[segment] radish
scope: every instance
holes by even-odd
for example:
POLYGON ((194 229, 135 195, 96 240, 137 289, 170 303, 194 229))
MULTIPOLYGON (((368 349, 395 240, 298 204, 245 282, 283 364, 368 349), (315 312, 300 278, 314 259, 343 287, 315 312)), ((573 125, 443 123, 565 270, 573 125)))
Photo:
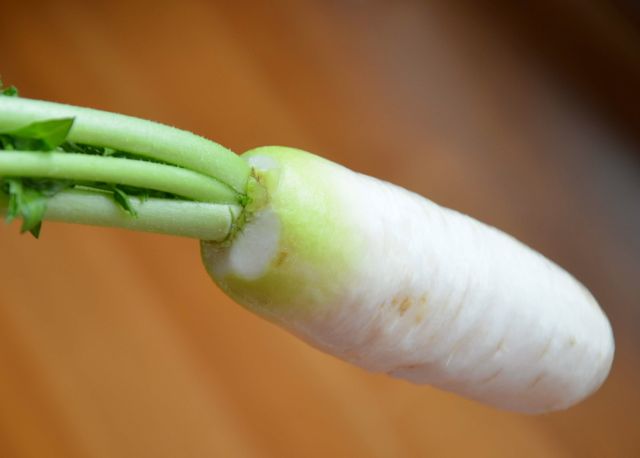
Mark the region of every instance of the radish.
POLYGON ((21 216, 24 230, 38 236, 42 219, 118 227, 200 238, 203 263, 214 281, 237 302, 328 353, 366 369, 423 384, 429 384, 499 408, 534 414, 567 408, 593 393, 604 382, 613 361, 614 343, 609 322, 592 295, 577 280, 546 258, 500 231, 394 185, 355 172, 310 153, 286 147, 262 147, 237 156, 217 144, 177 129, 120 115, 23 98, 0 96, 0 205, 10 220, 21 216))

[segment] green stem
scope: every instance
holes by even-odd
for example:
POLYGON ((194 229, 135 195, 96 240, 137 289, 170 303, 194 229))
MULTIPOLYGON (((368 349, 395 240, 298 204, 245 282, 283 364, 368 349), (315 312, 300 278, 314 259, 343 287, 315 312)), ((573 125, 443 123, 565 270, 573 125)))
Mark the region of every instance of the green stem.
POLYGON ((218 181, 207 176, 178 167, 138 160, 80 154, 47 152, 2 151, 0 155, 0 177, 29 177, 65 179, 83 181, 96 181, 133 186, 167 192, 195 200, 219 203, 238 203, 238 194, 218 181))
MULTIPOLYGON (((90 191, 62 191, 48 200, 45 220, 91 225, 122 228, 139 231, 181 236, 212 241, 222 241, 227 238, 234 220, 242 209, 238 206, 151 198, 144 201, 134 197, 129 198, 138 216, 133 218, 115 204, 110 194, 90 191)), ((8 201, 7 197, 0 192, 0 214, 5 213, 8 201)))
POLYGON ((34 122, 57 118, 75 117, 75 121, 67 140, 77 143, 108 147, 177 165, 214 178, 220 181, 240 193, 244 193, 250 172, 248 164, 241 158, 222 146, 194 134, 161 124, 132 117, 91 109, 16 97, 0 97, 0 131, 9 131, 34 122))

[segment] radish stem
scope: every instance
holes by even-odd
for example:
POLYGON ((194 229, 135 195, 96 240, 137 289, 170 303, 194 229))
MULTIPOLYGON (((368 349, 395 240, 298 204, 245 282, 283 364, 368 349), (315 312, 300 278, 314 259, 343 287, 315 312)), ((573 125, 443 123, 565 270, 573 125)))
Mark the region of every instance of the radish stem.
POLYGON ((13 97, 0 97, 0 131, 9 131, 37 121, 58 118, 74 117, 75 121, 67 141, 111 148, 177 165, 217 179, 238 192, 244 193, 250 169, 246 162, 229 150, 218 144, 191 133, 157 123, 119 114, 49 102, 13 97))
MULTIPOLYGON (((236 218, 241 210, 241 206, 151 198, 144 200, 132 197, 131 202, 137 213, 137 217, 131 217, 116 205, 108 192, 103 192, 71 190, 58 193, 47 201, 46 220, 89 225, 121 228, 145 232, 159 233, 219 242, 226 239, 236 218)), ((0 214, 6 213, 8 198, 0 192, 0 214)))
POLYGON ((96 181, 133 186, 167 192, 195 200, 218 203, 238 203, 238 194, 217 180, 189 170, 173 166, 132 159, 51 152, 46 153, 35 152, 12 151, 0 153, 0 176, 9 177, 29 177, 65 179, 87 181, 96 181))
POLYGON ((156 123, 114 113, 16 97, 0 97, 0 177, 4 179, 0 204, 9 221, 16 217, 23 218, 22 232, 28 231, 37 237, 42 219, 122 228, 190 237, 212 241, 226 241, 244 224, 243 208, 252 200, 246 195, 251 167, 245 161, 224 147, 191 133, 156 123))

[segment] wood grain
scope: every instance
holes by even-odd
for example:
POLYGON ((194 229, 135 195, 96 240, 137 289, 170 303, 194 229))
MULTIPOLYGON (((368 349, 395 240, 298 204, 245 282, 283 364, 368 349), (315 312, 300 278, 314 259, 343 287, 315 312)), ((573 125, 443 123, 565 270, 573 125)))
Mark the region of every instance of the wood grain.
POLYGON ((205 456, 494 457, 640 457, 639 330, 640 218, 640 167, 627 153, 635 147, 620 140, 599 115, 555 81, 552 69, 539 67, 491 21, 491 14, 471 14, 475 9, 435 2, 273 2, 137 1, 87 2, 64 0, 53 2, 15 2, 0 15, 0 70, 6 82, 19 86, 24 95, 111 110, 161 121, 203 134, 239 152, 259 145, 284 144, 314 151, 350 167, 395 182, 507 230, 565 266, 592 289, 613 321, 619 347, 611 378, 593 398, 566 412, 536 417, 499 412, 445 393, 364 372, 312 349, 232 303, 211 282, 200 265, 197 241, 46 223, 41 241, 18 235, 15 224, 0 228, 0 457, 201 457, 205 456))

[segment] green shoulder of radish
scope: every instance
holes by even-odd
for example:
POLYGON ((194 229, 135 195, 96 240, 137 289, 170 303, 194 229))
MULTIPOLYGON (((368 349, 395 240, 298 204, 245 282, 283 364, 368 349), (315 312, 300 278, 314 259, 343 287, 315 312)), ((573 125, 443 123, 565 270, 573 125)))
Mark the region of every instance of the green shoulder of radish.
POLYGON ((422 384, 430 384, 503 409, 532 413, 564 409, 587 397, 603 383, 613 362, 614 342, 609 322, 592 295, 577 280, 549 260, 500 231, 394 185, 352 171, 313 154, 286 147, 262 147, 238 157, 213 142, 158 124, 98 111, 0 95, 0 196, 9 219, 22 217, 24 230, 37 234, 42 220, 55 220, 151 231, 200 238, 203 263, 215 282, 241 305, 281 326, 320 349, 363 368, 422 384), (50 127, 55 119, 72 119, 64 135, 50 127), (44 126, 57 135, 55 142, 43 132, 44 126))

